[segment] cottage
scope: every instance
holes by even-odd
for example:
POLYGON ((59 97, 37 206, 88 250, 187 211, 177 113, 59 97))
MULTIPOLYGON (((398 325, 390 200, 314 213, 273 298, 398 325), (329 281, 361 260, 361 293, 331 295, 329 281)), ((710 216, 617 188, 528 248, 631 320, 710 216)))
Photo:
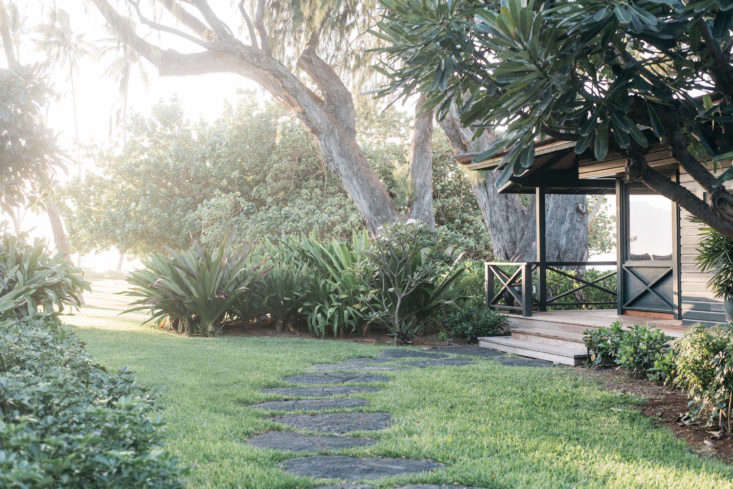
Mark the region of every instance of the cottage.
MULTIPOLYGON (((521 263, 486 263, 486 298, 488 306, 509 312, 512 338, 482 339, 483 346, 568 364, 576 364, 585 357, 581 333, 587 328, 608 326, 618 320, 625 324, 647 324, 662 328, 674 336, 681 334, 688 325, 698 323, 713 325, 725 321, 724 305, 707 287, 708 275, 699 271, 696 261, 696 252, 701 224, 691 219, 690 214, 673 202, 641 185, 625 180, 627 159, 619 154, 610 154, 602 161, 574 153, 575 142, 551 140, 537 145, 534 164, 523 174, 512 178, 500 191, 504 193, 535 194, 537 201, 537 261, 521 263), (549 194, 600 194, 615 195, 617 228, 616 236, 617 260, 608 262, 548 262, 545 257, 545 196, 549 194), (572 278, 576 287, 553 295, 548 294, 547 281, 548 271, 572 278), (584 303, 568 301, 576 291, 591 288, 605 291, 611 299, 607 302, 584 303), (591 281, 570 269, 581 271, 589 267, 608 271, 591 281), (602 285, 612 275, 616 278, 616 291, 602 285), (640 234, 646 235, 647 239, 636 239, 640 234)), ((667 146, 660 145, 650 149, 647 155, 650 166, 703 198, 702 188, 681 167, 667 146)), ((473 155, 465 154, 456 158, 467 168, 474 170, 492 170, 500 164, 503 155, 481 162, 473 162, 473 155)))

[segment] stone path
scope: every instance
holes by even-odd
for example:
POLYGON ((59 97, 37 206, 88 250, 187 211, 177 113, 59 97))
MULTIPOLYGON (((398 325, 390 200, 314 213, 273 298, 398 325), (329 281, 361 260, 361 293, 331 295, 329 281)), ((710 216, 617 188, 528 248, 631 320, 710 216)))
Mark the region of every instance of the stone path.
MULTIPOLYGON (((435 470, 444 466, 434 461, 376 457, 359 457, 329 454, 329 452, 372 445, 375 439, 352 435, 357 432, 376 432, 389 426, 392 417, 388 413, 362 411, 367 402, 362 399, 343 397, 351 394, 378 391, 383 387, 377 385, 391 381, 392 377, 368 372, 386 372, 408 368, 423 368, 471 365, 477 358, 491 358, 505 365, 518 366, 552 366, 549 362, 520 358, 481 348, 460 346, 434 348, 430 350, 386 349, 376 358, 358 357, 331 364, 318 364, 310 367, 309 372, 287 377, 283 381, 294 386, 263 389, 262 393, 279 396, 285 399, 254 404, 250 407, 268 411, 293 411, 297 413, 272 417, 272 421, 297 430, 268 432, 251 437, 247 442, 256 448, 296 452, 313 452, 321 454, 291 458, 280 464, 284 471, 297 475, 319 479, 343 481, 335 484, 320 486, 316 489, 375 489, 358 482, 376 480, 397 475, 416 474, 435 470)), ((466 486, 413 484, 401 486, 395 489, 479 489, 466 486)))

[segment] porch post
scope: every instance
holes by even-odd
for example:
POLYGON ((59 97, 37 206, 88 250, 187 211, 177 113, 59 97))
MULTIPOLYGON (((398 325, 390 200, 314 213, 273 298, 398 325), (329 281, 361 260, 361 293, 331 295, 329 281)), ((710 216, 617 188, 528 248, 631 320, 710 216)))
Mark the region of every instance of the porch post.
POLYGON ((624 285, 624 274, 623 265, 627 255, 628 233, 628 204, 626 186, 621 178, 616 179, 616 185, 617 241, 616 245, 617 249, 617 314, 621 315, 624 314, 624 300, 625 296, 624 285))
POLYGON ((547 286, 546 243, 546 195, 544 186, 541 184, 536 187, 536 238, 537 250, 538 272, 538 295, 539 311, 546 311, 547 293, 547 286))

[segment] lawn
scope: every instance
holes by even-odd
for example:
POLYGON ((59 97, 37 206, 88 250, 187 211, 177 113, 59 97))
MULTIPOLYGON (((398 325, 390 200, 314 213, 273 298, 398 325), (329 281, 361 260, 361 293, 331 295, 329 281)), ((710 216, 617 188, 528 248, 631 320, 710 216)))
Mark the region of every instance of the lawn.
MULTIPOLYGON (((357 395, 369 401, 368 410, 391 412, 394 421, 389 429, 365 435, 379 441, 372 446, 342 451, 347 454, 431 459, 445 464, 445 468, 426 475, 387 479, 374 486, 388 489, 405 482, 454 483, 486 488, 556 489, 561 488, 733 488, 733 466, 694 454, 668 430, 657 426, 637 411, 638 399, 605 391, 576 370, 564 368, 507 367, 488 359, 469 366, 402 370, 379 392, 357 395)), ((141 316, 118 316, 125 299, 114 294, 123 283, 109 281, 95 283, 86 309, 65 321, 74 324, 94 357, 111 368, 129 367, 141 383, 157 388, 168 428, 168 448, 190 467, 189 484, 190 488, 306 489, 317 485, 311 480, 289 476, 278 468, 278 462, 300 454, 255 449, 245 444, 248 436, 279 428, 264 414, 247 407, 252 403, 273 398, 258 393, 264 387, 283 385, 281 377, 303 371, 310 365, 356 356, 376 356, 382 348, 348 341, 277 338, 226 337, 211 339, 192 339, 161 333, 139 325, 141 316)))

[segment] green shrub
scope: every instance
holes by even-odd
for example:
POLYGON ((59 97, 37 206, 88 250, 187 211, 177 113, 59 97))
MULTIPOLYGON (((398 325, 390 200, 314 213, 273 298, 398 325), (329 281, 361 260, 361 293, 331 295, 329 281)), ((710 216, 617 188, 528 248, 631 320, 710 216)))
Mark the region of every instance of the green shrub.
POLYGON ((698 255, 697 260, 702 272, 711 272, 711 277, 708 284, 717 297, 724 298, 733 297, 733 238, 727 236, 709 227, 704 227, 701 233, 701 238, 697 250, 698 255))
POLYGON ((82 293, 89 288, 89 283, 84 280, 82 271, 62 256, 51 256, 44 244, 38 240, 30 245, 23 236, 1 235, 0 240, 0 317, 21 317, 34 315, 41 310, 47 313, 62 312, 65 306, 80 307, 82 303, 82 293))
POLYGON ((284 245, 291 248, 293 255, 307 266, 312 278, 303 284, 303 289, 299 292, 301 304, 299 310, 305 317, 310 331, 314 336, 323 337, 330 333, 334 336, 356 333, 367 321, 368 310, 363 301, 369 292, 370 263, 367 256, 370 245, 368 234, 362 232, 354 234, 350 242, 335 240, 328 242, 322 242, 313 237, 299 240, 290 240, 284 245))
POLYGON ((249 263, 246 256, 233 256, 227 253, 224 246, 212 252, 198 245, 189 250, 172 254, 168 256, 153 254, 143 268, 130 274, 127 281, 134 287, 125 294, 137 298, 126 312, 142 310, 151 312, 150 321, 168 321, 174 329, 187 334, 207 336, 218 334, 226 317, 232 315, 235 303, 243 298, 254 280, 261 276, 260 270, 249 263))
POLYGON ((676 355, 673 348, 666 348, 660 353, 654 361, 654 365, 648 370, 647 375, 649 379, 658 383, 668 385, 674 382, 674 379, 676 375, 676 355))
POLYGON ((584 340, 588 353, 588 355, 591 366, 600 368, 614 366, 616 365, 616 361, 624 332, 621 326, 620 322, 616 322, 609 328, 588 329, 584 333, 584 340))
POLYGON ((482 304, 471 301, 461 305, 454 311, 447 314, 446 317, 444 327, 451 337, 456 337, 463 338, 469 343, 476 343, 479 337, 492 336, 499 336, 508 334, 507 321, 506 316, 490 309, 482 304))
POLYGON ((181 471, 174 460, 163 450, 160 435, 161 422, 157 419, 150 394, 135 383, 131 374, 125 370, 114 376, 90 359, 79 341, 52 317, 0 321, 0 488, 97 489, 182 488, 181 471))
POLYGON ((435 246, 437 242, 428 230, 417 224, 408 223, 389 226, 383 229, 379 237, 375 239, 369 258, 373 266, 373 272, 370 291, 363 301, 370 310, 370 321, 386 326, 390 334, 396 342, 409 343, 423 330, 426 322, 435 317, 440 310, 452 303, 449 296, 450 287, 463 272, 460 255, 451 260, 450 251, 435 246))
POLYGON ((654 367, 656 361, 663 357, 666 350, 665 345, 669 339, 662 330, 636 325, 630 329, 623 332, 617 353, 616 362, 619 366, 631 372, 631 374, 637 377, 646 377, 648 372, 654 367))
POLYGON ((676 359, 676 371, 675 384, 686 391, 691 399, 691 417, 696 418, 704 413, 708 413, 708 423, 731 432, 733 400, 733 330, 730 326, 713 328, 698 327, 675 342, 673 348, 676 359))

